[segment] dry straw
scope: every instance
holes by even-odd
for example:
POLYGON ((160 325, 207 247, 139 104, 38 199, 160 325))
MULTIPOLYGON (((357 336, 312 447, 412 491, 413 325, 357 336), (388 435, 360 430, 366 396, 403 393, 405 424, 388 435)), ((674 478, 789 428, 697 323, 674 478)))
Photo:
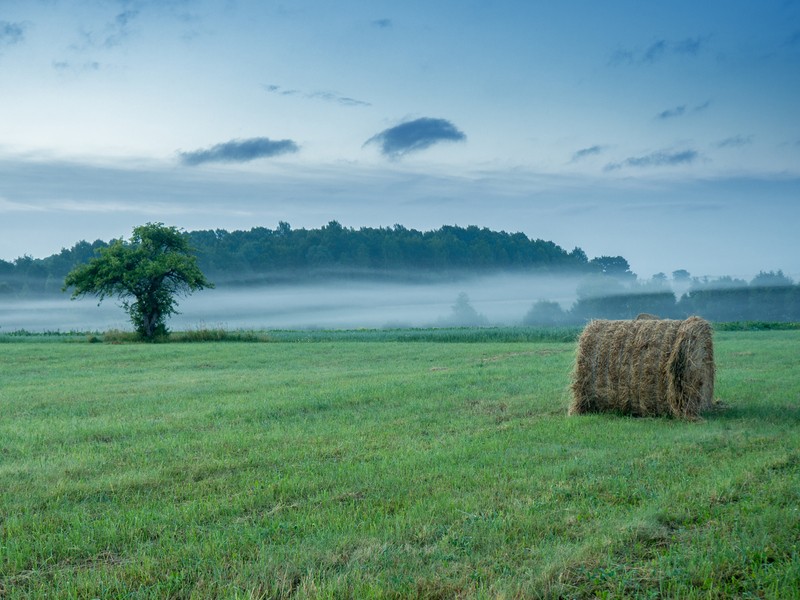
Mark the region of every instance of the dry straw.
POLYGON ((614 412, 635 416, 668 416, 693 419, 712 405, 715 369, 713 354, 712 329, 708 322, 698 317, 691 317, 685 320, 662 320, 649 315, 642 315, 634 321, 595 320, 589 323, 580 336, 572 386, 573 400, 569 414, 579 414, 595 412, 614 412))

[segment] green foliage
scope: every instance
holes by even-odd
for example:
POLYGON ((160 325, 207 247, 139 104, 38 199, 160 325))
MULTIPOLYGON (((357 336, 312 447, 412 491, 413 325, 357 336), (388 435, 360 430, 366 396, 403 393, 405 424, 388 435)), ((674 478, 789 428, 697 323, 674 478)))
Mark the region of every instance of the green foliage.
POLYGON ((577 288, 577 301, 561 316, 551 305, 536 303, 522 323, 540 325, 578 324, 594 318, 609 319, 631 319, 642 313, 654 314, 663 318, 685 318, 691 315, 698 315, 715 322, 736 322, 749 321, 772 322, 795 322, 800 320, 800 286, 779 271, 759 274, 749 284, 745 281, 728 277, 692 280, 685 294, 678 299, 660 276, 646 282, 625 282, 620 278, 602 274, 593 274, 584 278, 577 288))
POLYGON ((201 269, 215 276, 244 279, 262 277, 273 278, 285 274, 310 278, 334 274, 356 276, 392 273, 418 276, 449 271, 487 272, 500 270, 587 271, 596 269, 589 265, 585 254, 579 247, 569 253, 552 242, 531 239, 521 233, 496 232, 487 228, 450 226, 424 232, 397 225, 390 228, 346 228, 335 220, 320 229, 293 229, 283 221, 274 231, 260 226, 247 231, 198 231, 190 233, 191 244, 197 248, 201 269))
POLYGON ((271 341, 270 336, 266 332, 246 331, 230 331, 220 328, 207 328, 203 327, 173 334, 169 341, 180 342, 266 342, 271 341))
MULTIPOLYGON (((199 269, 213 279, 245 283, 255 281, 294 281, 335 277, 429 278, 444 272, 541 271, 596 271, 596 265, 590 265, 585 253, 578 247, 568 252, 552 242, 529 238, 524 234, 493 231, 487 228, 446 226, 430 231, 419 231, 398 225, 384 228, 346 228, 334 220, 320 229, 292 229, 288 223, 280 222, 276 229, 255 227, 248 231, 205 230, 185 233, 197 257, 199 269)), ((13 262, 0 261, 0 294, 29 295, 57 291, 66 275, 77 266, 88 262, 98 250, 110 245, 99 240, 92 243, 81 241, 71 248, 43 259, 22 256, 13 262)))
MULTIPOLYGON (((178 331, 159 341, 171 343, 217 341, 294 343, 349 342, 362 343, 393 342, 464 343, 474 344, 489 343, 555 342, 575 342, 581 331, 580 327, 562 327, 484 327, 478 328, 464 327, 332 330, 309 329, 303 330, 226 330, 219 328, 200 328, 196 330, 178 331)), ((112 344, 135 343, 141 342, 141 338, 134 332, 113 329, 105 332, 34 333, 23 330, 4 334, 0 333, 0 343, 61 342, 103 342, 112 344)))
POLYGON ((732 322, 718 323, 714 325, 714 329, 718 331, 781 331, 800 330, 800 322, 775 322, 753 321, 743 321, 741 322, 732 322))
POLYGON ((130 241, 116 240, 106 247, 99 248, 97 255, 86 264, 74 268, 65 279, 63 289, 73 288, 72 298, 95 294, 101 301, 107 297, 118 297, 137 331, 145 339, 151 340, 167 335, 166 319, 177 312, 177 296, 213 286, 204 276, 197 265, 186 238, 174 227, 167 227, 160 223, 150 223, 134 228, 130 241))
POLYGON ((597 268, 599 273, 622 280, 631 280, 636 278, 636 275, 630 271, 630 267, 628 261, 622 256, 601 256, 592 259, 589 263, 597 268))

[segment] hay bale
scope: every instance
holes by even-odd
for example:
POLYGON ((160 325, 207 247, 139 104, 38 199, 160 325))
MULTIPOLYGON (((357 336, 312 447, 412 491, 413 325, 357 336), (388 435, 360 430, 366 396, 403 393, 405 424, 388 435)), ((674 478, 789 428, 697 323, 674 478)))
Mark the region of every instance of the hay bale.
POLYGON ((629 321, 595 320, 588 324, 580 336, 572 384, 573 400, 569 413, 574 414, 597 412, 615 412, 635 416, 671 416, 681 418, 696 418, 702 411, 712 407, 715 369, 713 354, 712 328, 708 322, 698 317, 691 317, 685 320, 658 320, 645 318, 629 321))

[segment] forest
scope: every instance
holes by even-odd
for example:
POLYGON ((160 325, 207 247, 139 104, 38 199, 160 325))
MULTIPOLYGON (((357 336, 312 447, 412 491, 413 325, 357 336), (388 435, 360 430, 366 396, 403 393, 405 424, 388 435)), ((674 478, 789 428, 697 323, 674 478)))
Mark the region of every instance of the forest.
MULTIPOLYGON (((800 286, 780 271, 761 272, 749 282, 729 277, 711 279, 693 277, 685 270, 674 271, 671 278, 661 272, 644 281, 631 272, 628 261, 622 256, 601 256, 590 259, 580 247, 567 251, 551 241, 530 238, 524 234, 493 231, 487 228, 450 226, 424 232, 397 225, 392 227, 352 229, 333 221, 318 229, 295 229, 283 221, 274 229, 258 227, 246 231, 206 230, 185 232, 202 272, 220 288, 261 284, 323 283, 327 280, 405 281, 422 283, 497 273, 513 273, 525 276, 564 274, 579 278, 575 303, 566 307, 548 298, 531 298, 532 307, 522 321, 529 325, 576 324, 591 318, 631 318, 642 312, 677 318, 696 313, 714 321, 800 321, 800 286)), ((62 295, 64 277, 77 265, 85 263, 109 242, 98 240, 91 243, 83 240, 53 256, 38 259, 25 255, 13 261, 0 261, 0 299, 62 295)), ((468 304, 462 303, 464 324, 483 323, 468 304)))
MULTIPOLYGON (((621 257, 602 257, 590 261, 580 248, 568 252, 552 242, 532 239, 521 233, 494 232, 486 228, 447 226, 432 231, 422 232, 397 225, 390 228, 346 228, 334 221, 319 229, 292 229, 288 223, 281 222, 275 230, 259 227, 247 231, 206 230, 186 232, 202 272, 218 284, 242 285, 263 282, 303 282, 333 278, 421 279, 451 273, 481 274, 500 271, 512 271, 610 273, 629 273, 628 262, 621 257)), ((23 295, 61 292, 64 278, 74 266, 85 263, 94 256, 95 250, 108 244, 99 240, 92 243, 81 241, 57 254, 41 259, 24 256, 12 262, 0 261, 0 293, 23 295)))

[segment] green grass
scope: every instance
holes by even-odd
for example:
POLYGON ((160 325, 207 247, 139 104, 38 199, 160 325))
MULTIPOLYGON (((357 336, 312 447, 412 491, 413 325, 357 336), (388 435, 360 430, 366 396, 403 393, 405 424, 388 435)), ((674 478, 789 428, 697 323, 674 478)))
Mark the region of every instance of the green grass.
POLYGON ((479 330, 437 336, 420 330, 413 340, 371 332, 358 333, 268 334, 272 343, 114 344, 65 343, 60 338, 2 345, 0 365, 0 597, 262 598, 353 597, 657 598, 800 597, 800 331, 726 331, 715 334, 718 371, 717 396, 728 406, 698 422, 606 416, 567 417, 568 385, 575 343, 521 337, 502 342, 479 330))

